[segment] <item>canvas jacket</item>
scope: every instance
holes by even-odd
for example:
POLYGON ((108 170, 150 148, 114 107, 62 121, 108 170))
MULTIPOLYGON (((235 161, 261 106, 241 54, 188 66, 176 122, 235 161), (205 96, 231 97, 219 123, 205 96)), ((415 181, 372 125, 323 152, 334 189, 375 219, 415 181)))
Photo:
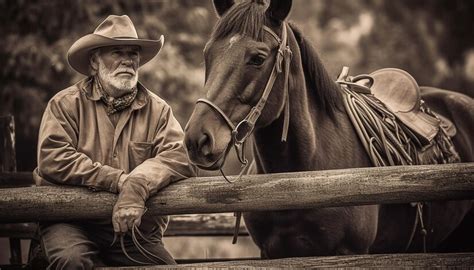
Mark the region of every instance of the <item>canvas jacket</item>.
POLYGON ((126 173, 136 178, 140 178, 146 181, 151 195, 170 183, 187 177, 194 176, 194 172, 188 161, 183 145, 183 130, 173 115, 170 107, 160 98, 146 89, 139 82, 137 96, 131 106, 120 113, 120 117, 115 128, 106 112, 106 107, 100 99, 100 95, 92 85, 92 78, 90 77, 56 94, 48 104, 43 116, 39 134, 38 151, 38 166, 34 173, 37 184, 43 184, 45 180, 51 183, 84 186, 94 190, 105 190, 110 192, 117 193, 117 187, 120 175, 126 173))

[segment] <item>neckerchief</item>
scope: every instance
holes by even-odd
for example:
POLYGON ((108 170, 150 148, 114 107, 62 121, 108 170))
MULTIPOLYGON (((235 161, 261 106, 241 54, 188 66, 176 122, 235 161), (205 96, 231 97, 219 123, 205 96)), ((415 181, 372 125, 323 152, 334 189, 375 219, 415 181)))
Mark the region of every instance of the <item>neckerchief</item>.
POLYGON ((94 86, 101 96, 101 100, 103 101, 107 108, 106 109, 108 115, 109 115, 127 108, 132 104, 138 92, 137 87, 134 88, 132 92, 123 96, 116 98, 115 98, 111 96, 105 91, 100 82, 97 76, 95 77, 94 78, 94 86))

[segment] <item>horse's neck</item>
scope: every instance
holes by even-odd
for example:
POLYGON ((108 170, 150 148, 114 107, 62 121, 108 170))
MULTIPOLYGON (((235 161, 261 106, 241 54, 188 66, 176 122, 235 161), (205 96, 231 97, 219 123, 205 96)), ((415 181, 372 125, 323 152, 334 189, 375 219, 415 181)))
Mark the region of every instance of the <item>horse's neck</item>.
POLYGON ((257 130, 255 137, 256 157, 261 166, 261 172, 273 172, 319 170, 369 166, 370 164, 349 119, 344 112, 336 112, 336 121, 328 117, 325 112, 318 110, 312 101, 306 103, 298 100, 308 100, 303 98, 292 95, 290 105, 290 124, 287 142, 281 142, 281 136, 283 121, 282 116, 268 127, 257 130))
MULTIPOLYGON (((290 110, 290 123, 287 142, 280 142, 283 123, 283 114, 269 126, 255 131, 255 154, 260 172, 273 172, 319 170, 370 166, 370 162, 345 111, 336 110, 334 117, 330 117, 327 112, 318 106, 317 97, 315 88, 323 84, 307 85, 302 67, 302 61, 298 49, 293 48, 294 57, 292 61, 291 70, 292 77, 289 86, 290 110)), ((329 75, 322 66, 316 78, 327 79, 329 75)), ((338 105, 343 108, 341 99, 338 105)))

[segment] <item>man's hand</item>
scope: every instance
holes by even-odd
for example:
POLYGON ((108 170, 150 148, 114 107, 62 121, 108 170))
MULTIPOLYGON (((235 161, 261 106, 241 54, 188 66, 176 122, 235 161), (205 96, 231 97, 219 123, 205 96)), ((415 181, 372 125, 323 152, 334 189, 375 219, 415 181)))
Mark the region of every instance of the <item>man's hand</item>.
POLYGON ((129 208, 125 207, 114 211, 112 219, 115 234, 116 233, 125 233, 129 230, 132 230, 134 225, 138 227, 141 222, 141 218, 144 212, 144 208, 131 207, 129 208))
POLYGON ((113 210, 112 219, 113 226, 116 233, 126 233, 130 229, 132 229, 134 225, 139 226, 141 222, 141 218, 145 210, 145 202, 148 198, 149 194, 149 190, 145 180, 140 178, 128 177, 121 186, 119 196, 113 210))

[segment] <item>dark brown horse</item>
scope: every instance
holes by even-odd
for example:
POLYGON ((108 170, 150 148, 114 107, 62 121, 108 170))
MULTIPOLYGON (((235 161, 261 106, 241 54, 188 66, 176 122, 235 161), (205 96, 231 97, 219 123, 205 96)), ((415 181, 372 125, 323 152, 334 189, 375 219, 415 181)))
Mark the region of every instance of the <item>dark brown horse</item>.
MULTIPOLYGON (((254 1, 237 3, 215 0, 214 4, 220 18, 204 51, 206 70, 205 88, 207 92, 206 98, 198 102, 185 130, 185 140, 190 161, 202 168, 218 170, 236 139, 231 132, 242 119, 257 118, 254 135, 254 155, 258 174, 363 167, 373 166, 345 111, 339 86, 331 79, 313 48, 293 24, 289 24, 285 33, 286 18, 291 8, 291 1, 254 1), (271 90, 259 118, 257 113, 248 114, 253 106, 262 103, 261 98, 270 86, 271 90), (283 35, 287 35, 287 44, 292 53, 290 57, 281 44, 283 35), (276 79, 273 86, 268 84, 269 79, 276 79), (274 70, 282 71, 277 77, 274 70), (290 63, 287 70, 284 63, 290 63), (282 135, 288 139, 282 142, 282 135)), ((262 257, 269 258, 300 256, 394 252, 404 252, 414 226, 415 208, 405 205, 374 205, 303 210, 244 213, 244 219, 251 236, 262 252, 262 257)), ((473 161, 473 122, 472 99, 463 95, 436 89, 427 89, 424 98, 429 106, 453 121, 459 132, 453 140, 463 162, 473 161)), ((424 214, 425 225, 428 230, 427 243, 428 250, 435 250, 461 223, 472 207, 472 201, 438 202, 427 205, 424 214)), ((243 132, 236 138, 243 141, 248 132, 252 132, 252 120, 237 127, 243 132)), ((408 251, 421 251, 422 239, 418 230, 408 251)))

